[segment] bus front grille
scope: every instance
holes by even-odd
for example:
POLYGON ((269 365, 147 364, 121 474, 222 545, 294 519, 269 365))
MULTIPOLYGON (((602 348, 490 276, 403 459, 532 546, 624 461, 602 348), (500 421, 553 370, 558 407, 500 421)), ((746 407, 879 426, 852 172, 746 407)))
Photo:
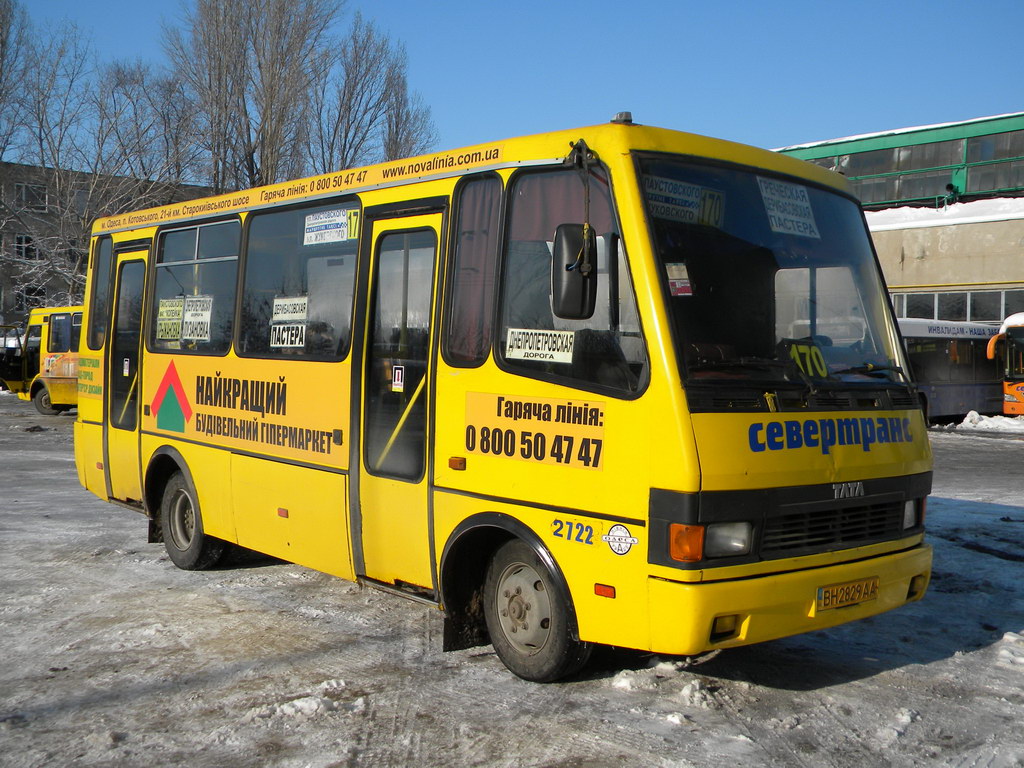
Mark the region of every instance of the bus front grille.
POLYGON ((789 512, 766 520, 759 551, 763 557, 777 557, 809 554, 828 551, 896 538, 902 534, 902 503, 897 501, 838 509, 807 512, 789 512))

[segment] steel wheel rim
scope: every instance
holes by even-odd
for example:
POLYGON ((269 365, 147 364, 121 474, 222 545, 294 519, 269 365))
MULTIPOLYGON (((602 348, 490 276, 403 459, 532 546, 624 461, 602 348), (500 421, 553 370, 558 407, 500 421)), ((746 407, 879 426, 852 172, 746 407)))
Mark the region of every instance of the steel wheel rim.
POLYGON ((524 563, 511 563, 502 573, 497 583, 495 603, 498 621, 506 640, 520 653, 531 655, 541 650, 547 643, 551 634, 551 604, 548 592, 540 575, 533 567, 524 563))
POLYGON ((170 531, 173 544, 180 550, 186 550, 192 541, 195 533, 195 513, 188 494, 183 491, 179 490, 172 501, 170 509, 170 531))

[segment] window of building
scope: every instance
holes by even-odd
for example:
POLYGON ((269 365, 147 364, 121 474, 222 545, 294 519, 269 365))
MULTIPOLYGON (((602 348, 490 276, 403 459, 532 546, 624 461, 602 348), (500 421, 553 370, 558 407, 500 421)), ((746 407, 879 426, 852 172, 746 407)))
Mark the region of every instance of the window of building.
POLYGON ((982 322, 998 322, 1002 320, 1002 291, 986 291, 984 292, 971 292, 970 297, 970 320, 982 322))
POLYGON ((888 173, 898 170, 897 157, 894 148, 884 149, 853 153, 839 157, 839 166, 841 171, 849 176, 864 176, 888 173))
POLYGON ((239 354, 254 356, 336 359, 345 355, 349 347, 359 228, 359 207, 355 202, 316 205, 254 215, 249 223, 240 323, 239 354))
POLYGON ((949 170, 943 171, 904 174, 899 177, 897 199, 905 200, 935 198, 946 195, 946 185, 950 183, 952 178, 949 170))
POLYGON ((1005 306, 1003 312, 1004 318, 1012 314, 1020 312, 1024 312, 1024 290, 1011 290, 1005 292, 1005 306))
POLYGON ((18 209, 36 212, 45 212, 48 210, 47 199, 47 188, 43 185, 23 183, 17 183, 15 186, 15 202, 18 209))
POLYGON ((1024 160, 1018 160, 971 167, 968 171, 967 192, 983 192, 1006 189, 1017 189, 1024 188, 1024 160))
POLYGON ((897 148, 898 159, 897 166, 900 171, 909 171, 963 164, 964 143, 962 139, 952 140, 909 145, 897 148))
POLYGON ((911 293, 906 295, 906 312, 905 316, 909 318, 918 318, 935 319, 935 293, 911 293))
POLYGON ((40 286, 24 286, 15 289, 14 300, 14 308, 16 313, 26 313, 34 308, 46 306, 46 291, 44 287, 40 286))
POLYGON ((940 293, 937 295, 938 307, 938 319, 942 320, 959 321, 967 321, 967 293, 940 293))
POLYGON ((454 236, 455 242, 451 281, 451 309, 445 336, 445 357, 455 365, 479 365, 486 359, 491 348, 497 255, 499 236, 499 214, 502 185, 498 177, 488 176, 471 180, 459 188, 454 236))
POLYGON ((168 231, 161 235, 156 258, 156 280, 150 327, 150 347, 155 351, 193 352, 204 354, 223 354, 230 348, 235 306, 236 281, 241 228, 238 220, 233 220, 168 231))
POLYGON ((967 162, 971 163, 992 161, 1011 158, 1024 157, 1024 130, 1016 130, 1007 132, 967 138, 967 162))
POLYGON ((905 294, 896 294, 891 297, 893 302, 894 312, 896 317, 905 317, 905 294))
POLYGON ((15 257, 22 259, 34 260, 38 258, 38 251, 35 245, 34 240, 30 235, 22 234, 17 234, 15 237, 15 257))

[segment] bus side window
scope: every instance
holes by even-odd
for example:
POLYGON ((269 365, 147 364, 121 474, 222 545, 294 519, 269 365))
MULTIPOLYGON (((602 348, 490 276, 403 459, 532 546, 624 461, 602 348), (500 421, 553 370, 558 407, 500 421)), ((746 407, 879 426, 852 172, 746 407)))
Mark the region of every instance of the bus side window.
POLYGON ((444 338, 444 350, 446 358, 455 365, 477 366, 487 359, 492 344, 494 295, 501 191, 501 180, 493 175, 470 180, 459 188, 453 248, 454 255, 451 273, 450 313, 444 338))
POLYGON ((584 184, 576 170, 561 170, 521 174, 514 179, 510 199, 509 231, 502 271, 502 322, 497 342, 506 366, 524 374, 628 392, 638 391, 646 377, 646 355, 625 254, 607 191, 607 181, 600 171, 593 171, 590 180, 590 225, 598 233, 594 267, 597 275, 597 305, 592 317, 577 320, 556 317, 552 310, 550 288, 554 233, 560 224, 581 224, 585 217, 584 184))
POLYGON ((323 204, 253 215, 249 223, 241 308, 238 353, 246 356, 304 358, 325 360, 342 358, 347 352, 351 335, 351 321, 358 237, 359 208, 357 203, 350 202, 323 204))
POLYGON ((150 325, 150 348, 156 351, 179 351, 206 354, 224 354, 230 348, 235 307, 235 289, 241 228, 238 219, 163 232, 157 253, 155 294, 150 325))
POLYGON ((52 353, 59 353, 68 352, 71 348, 71 337, 72 331, 70 314, 64 313, 52 315, 50 319, 47 348, 47 352, 52 353))

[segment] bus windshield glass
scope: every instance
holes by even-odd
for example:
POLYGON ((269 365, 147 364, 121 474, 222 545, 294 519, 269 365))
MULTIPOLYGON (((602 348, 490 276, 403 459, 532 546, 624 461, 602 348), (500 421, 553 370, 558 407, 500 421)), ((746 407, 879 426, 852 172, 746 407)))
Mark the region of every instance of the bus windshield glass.
POLYGON ((641 158, 641 183, 671 315, 684 379, 692 384, 722 380, 734 385, 749 383, 822 387, 907 381, 870 241, 857 203, 839 194, 765 173, 662 156, 641 158))
POLYGON ((1012 326, 1006 329, 1006 365, 1007 379, 1011 381, 1024 381, 1024 326, 1012 326))

